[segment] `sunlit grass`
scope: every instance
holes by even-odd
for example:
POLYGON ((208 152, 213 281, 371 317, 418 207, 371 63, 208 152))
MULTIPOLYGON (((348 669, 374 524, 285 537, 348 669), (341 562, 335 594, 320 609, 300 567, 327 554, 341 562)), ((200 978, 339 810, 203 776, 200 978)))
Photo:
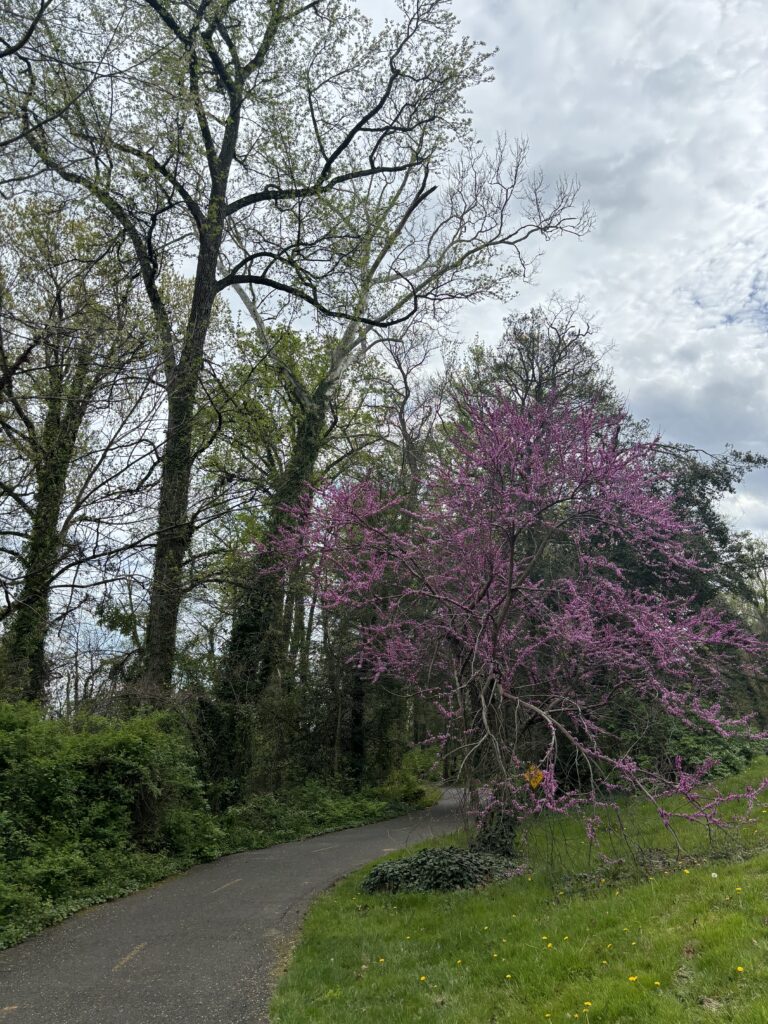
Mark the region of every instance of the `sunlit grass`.
MULTIPOLYGON (((624 852, 623 863, 601 874, 601 864, 577 819, 532 828, 524 848, 530 872, 481 891, 445 895, 363 896, 358 889, 364 872, 357 872, 319 900, 310 913, 294 961, 281 984, 273 1007, 272 1024, 317 1024, 441 1022, 445 1024, 526 1024, 530 1021, 578 1021, 594 1024, 693 1024, 715 1021, 768 1023, 768 804, 761 796, 752 825, 735 827, 731 835, 717 837, 711 847, 705 832, 688 823, 679 830, 686 854, 678 861, 676 845, 651 809, 627 805, 622 820, 632 828, 632 845, 658 850, 652 863, 624 852)), ((765 759, 728 785, 738 787, 758 781, 768 770, 765 759)), ((610 857, 621 857, 618 841, 610 857)))

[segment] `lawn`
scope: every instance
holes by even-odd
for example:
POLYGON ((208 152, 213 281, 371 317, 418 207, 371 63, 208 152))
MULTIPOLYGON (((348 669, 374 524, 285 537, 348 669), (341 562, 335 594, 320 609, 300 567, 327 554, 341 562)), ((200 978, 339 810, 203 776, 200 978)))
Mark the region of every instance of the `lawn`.
MULTIPOLYGON (((280 986, 272 1007, 272 1024, 411 1024, 497 1024, 579 1020, 584 1024, 696 1024, 713 1021, 768 1024, 768 801, 761 796, 751 824, 710 840, 702 828, 687 824, 679 833, 686 852, 677 860, 676 845, 649 809, 630 804, 621 816, 631 834, 629 847, 603 825, 601 845, 622 862, 606 868, 586 841, 579 820, 537 823, 521 845, 529 869, 519 877, 478 891, 441 895, 363 896, 359 890, 364 871, 351 876, 317 901, 309 915, 295 957, 280 986)), ((768 774, 768 761, 762 759, 747 773, 726 783, 737 788, 768 774)))

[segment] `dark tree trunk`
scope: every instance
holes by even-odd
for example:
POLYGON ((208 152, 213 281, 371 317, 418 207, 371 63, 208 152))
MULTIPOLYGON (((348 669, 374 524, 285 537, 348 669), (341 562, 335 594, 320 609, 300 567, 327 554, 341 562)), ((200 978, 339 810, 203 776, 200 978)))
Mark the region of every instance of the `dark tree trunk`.
POLYGON ((349 764, 351 777, 359 784, 363 782, 366 765, 366 733, 365 722, 366 700, 366 682, 360 670, 355 670, 351 681, 350 702, 349 764))
POLYGON ((254 703, 267 686, 281 677, 287 657, 286 637, 283 628, 285 581, 274 569, 274 544, 281 529, 290 524, 291 509, 299 501, 312 478, 323 443, 327 406, 326 389, 318 389, 304 407, 289 460, 272 500, 262 554, 254 558, 246 573, 242 589, 235 606, 228 658, 228 684, 237 700, 247 703, 254 703))
POLYGON ((142 681, 144 699, 157 700, 172 690, 179 612, 182 598, 184 565, 194 531, 189 518, 189 497, 194 458, 193 447, 193 431, 197 392, 216 290, 216 265, 221 229, 212 238, 202 240, 189 320, 181 355, 168 378, 168 415, 166 439, 161 471, 158 528, 145 641, 142 681))
POLYGON ((59 532, 59 522, 75 446, 87 403, 86 359, 81 359, 76 369, 68 398, 62 394, 63 381, 50 382, 50 395, 36 460, 36 486, 31 525, 22 560, 24 580, 0 649, 0 655, 7 696, 41 702, 45 699, 48 674, 45 652, 49 623, 51 589, 61 555, 62 539, 59 532))

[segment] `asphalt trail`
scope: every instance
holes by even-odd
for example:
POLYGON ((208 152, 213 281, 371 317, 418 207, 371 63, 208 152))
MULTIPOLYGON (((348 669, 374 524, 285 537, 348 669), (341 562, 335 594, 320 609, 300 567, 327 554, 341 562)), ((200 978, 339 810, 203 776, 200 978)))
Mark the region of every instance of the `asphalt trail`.
POLYGON ((435 807, 383 822, 256 851, 232 855, 116 901, 88 909, 13 948, 0 952, 0 1024, 268 1024, 267 1007, 277 976, 312 898, 344 875, 384 853, 456 829, 461 822, 456 793, 448 791, 435 807))

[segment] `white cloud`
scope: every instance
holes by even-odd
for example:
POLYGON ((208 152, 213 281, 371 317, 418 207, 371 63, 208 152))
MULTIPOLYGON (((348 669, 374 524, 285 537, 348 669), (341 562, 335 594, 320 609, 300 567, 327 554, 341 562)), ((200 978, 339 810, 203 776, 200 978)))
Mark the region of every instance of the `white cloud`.
MULTIPOLYGON (((768 144, 768 26, 763 0, 652 0, 615 5, 601 0, 551 0, 542 4, 477 0, 461 8, 465 30, 499 48, 496 81, 476 94, 474 107, 481 132, 488 138, 498 129, 529 136, 533 156, 549 174, 576 173, 599 218, 594 232, 584 240, 558 240, 548 247, 535 288, 522 291, 518 304, 527 306, 552 289, 585 295, 610 342, 617 381, 637 416, 648 418, 669 437, 720 450, 726 442, 768 452, 768 144)), ((768 491, 762 472, 747 480, 737 513, 741 527, 766 528, 768 516, 760 491, 768 491)), ((497 333, 502 311, 486 309, 479 330, 490 338, 497 333)))
MULTIPOLYGON (((495 82, 478 89, 472 99, 479 133, 490 142, 498 130, 529 137, 532 157, 552 177, 564 172, 577 175, 599 221, 587 239, 560 239, 548 245, 535 286, 522 290, 517 305, 529 307, 552 290, 584 295, 602 328, 603 341, 614 343, 611 355, 618 383, 636 416, 648 418, 670 438, 721 451, 726 442, 768 453, 768 26, 764 0, 638 0, 611 4, 608 0, 457 0, 455 7, 466 33, 498 48, 495 82)), ((768 472, 749 477, 738 504, 728 503, 742 527, 768 528, 768 512, 760 492, 768 492, 768 472)), ((461 320, 465 333, 497 337, 504 311, 490 303, 466 312, 461 320)))

